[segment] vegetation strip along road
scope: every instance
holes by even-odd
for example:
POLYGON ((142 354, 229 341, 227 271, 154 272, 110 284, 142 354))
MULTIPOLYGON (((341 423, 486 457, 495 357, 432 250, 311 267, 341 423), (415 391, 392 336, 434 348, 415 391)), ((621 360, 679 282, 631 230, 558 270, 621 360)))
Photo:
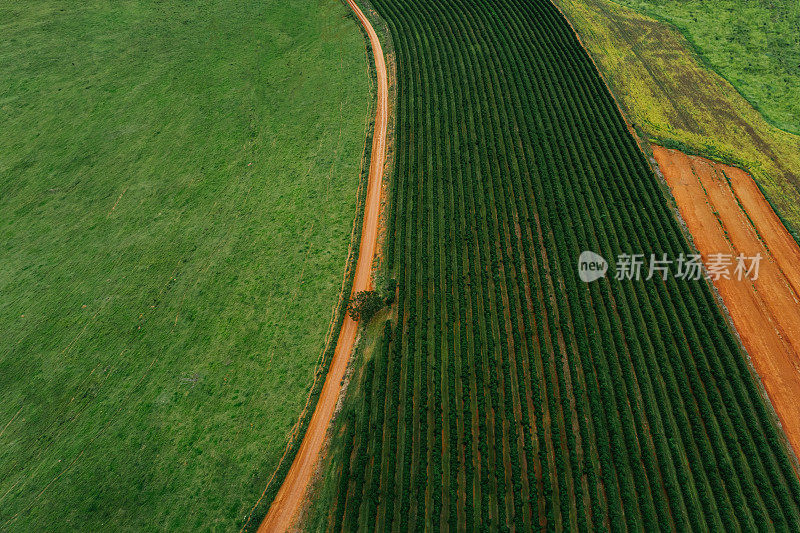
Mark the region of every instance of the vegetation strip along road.
MULTIPOLYGON (((347 316, 344 320, 330 367, 315 409, 295 459, 264 520, 259 528, 259 532, 286 531, 291 527, 303 503, 309 485, 317 464, 341 389, 341 384, 352 350, 359 324, 347 316)), ((352 293, 370 289, 372 285, 371 272, 378 232, 381 185, 386 153, 386 139, 388 119, 388 86, 386 66, 380 42, 369 21, 353 0, 347 1, 369 36, 374 58, 378 84, 378 98, 362 234, 352 293)))

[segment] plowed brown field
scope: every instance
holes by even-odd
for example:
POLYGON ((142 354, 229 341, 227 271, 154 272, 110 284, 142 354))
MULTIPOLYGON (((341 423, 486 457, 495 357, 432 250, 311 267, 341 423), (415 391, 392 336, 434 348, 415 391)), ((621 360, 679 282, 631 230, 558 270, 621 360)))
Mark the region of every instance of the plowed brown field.
POLYGON ((740 169, 653 145, 654 154, 694 240, 696 246, 706 262, 709 255, 719 253, 752 257, 760 253, 762 258, 757 279, 720 278, 714 282, 733 320, 735 326, 775 409, 795 453, 800 455, 800 296, 800 250, 764 197, 749 174, 740 169))

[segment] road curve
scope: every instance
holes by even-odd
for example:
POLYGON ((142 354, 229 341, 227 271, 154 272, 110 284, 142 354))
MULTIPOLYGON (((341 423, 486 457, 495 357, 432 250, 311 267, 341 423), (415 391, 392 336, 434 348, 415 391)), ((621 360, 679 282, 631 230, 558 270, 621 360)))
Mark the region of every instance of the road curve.
MULTIPOLYGON (((289 530, 297 518, 321 452, 341 389, 341 382, 351 355, 357 331, 357 323, 347 315, 344 320, 321 394, 297 454, 264 520, 259 527, 258 532, 283 532, 289 530)), ((378 96, 363 224, 359 253, 354 276, 353 293, 371 288, 371 269, 376 247, 382 178, 386 152, 386 141, 388 118, 388 84, 385 60, 378 37, 369 21, 353 0, 346 0, 369 35, 377 74, 378 96)))

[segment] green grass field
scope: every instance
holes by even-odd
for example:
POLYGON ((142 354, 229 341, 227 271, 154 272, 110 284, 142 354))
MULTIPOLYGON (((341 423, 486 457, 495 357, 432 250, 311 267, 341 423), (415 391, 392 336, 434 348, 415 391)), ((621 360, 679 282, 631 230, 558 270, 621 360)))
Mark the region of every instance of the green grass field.
MULTIPOLYGON (((749 170, 763 189, 768 199, 796 238, 800 237, 800 137, 774 126, 729 82, 709 66, 709 62, 698 56, 693 45, 675 27, 608 0, 554 0, 581 37, 621 105, 641 135, 646 139, 727 162, 749 170)), ((796 88, 787 93, 790 103, 800 101, 800 91, 796 88)), ((677 9, 680 3, 670 2, 663 5, 677 9)), ((747 53, 757 56, 755 44, 747 53)), ((756 24, 753 31, 762 31, 756 24)))
POLYGON ((262 492, 304 403, 340 290, 352 224, 371 95, 363 35, 340 1, 89 1, 76 4, 53 0, 20 3, 1 0, 0 5, 0 419, 0 530, 114 530, 235 529, 262 492))
POLYGON ((744 97, 765 115, 773 125, 800 135, 800 3, 795 0, 716 0, 712 1, 694 0, 671 1, 647 0, 616 0, 622 4, 675 25, 692 43, 696 52, 714 69, 731 82, 744 97))

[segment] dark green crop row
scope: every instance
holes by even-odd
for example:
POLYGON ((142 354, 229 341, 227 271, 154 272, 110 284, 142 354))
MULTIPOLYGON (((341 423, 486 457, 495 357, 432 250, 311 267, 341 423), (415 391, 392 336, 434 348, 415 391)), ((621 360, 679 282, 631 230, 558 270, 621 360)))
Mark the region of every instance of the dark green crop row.
POLYGON ((397 60, 397 142, 387 263, 399 289, 396 324, 387 324, 377 361, 364 368, 364 386, 351 388, 358 412, 340 417, 338 424, 354 426, 335 433, 349 439, 332 463, 342 492, 331 506, 330 530, 484 529, 547 530, 800 530, 800 485, 784 442, 745 360, 706 283, 676 280, 618 281, 612 276, 586 285, 577 278, 577 256, 590 249, 612 260, 622 253, 691 253, 652 174, 594 66, 557 10, 545 0, 372 0, 391 30, 397 60))

